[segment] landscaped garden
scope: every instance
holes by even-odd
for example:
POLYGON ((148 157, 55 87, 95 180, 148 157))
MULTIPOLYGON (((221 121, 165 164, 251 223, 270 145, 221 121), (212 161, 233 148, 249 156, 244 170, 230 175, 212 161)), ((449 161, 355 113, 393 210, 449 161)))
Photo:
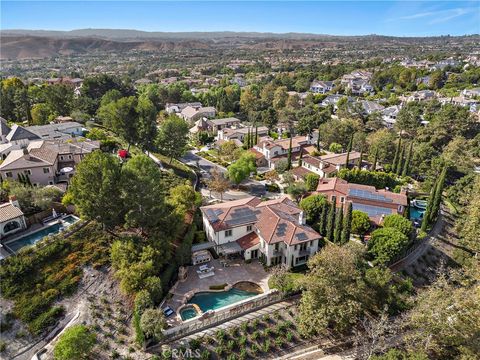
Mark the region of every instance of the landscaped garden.
MULTIPOLYGON (((193 350, 199 350, 201 354, 201 359, 219 359, 238 360, 250 358, 267 358, 273 354, 277 354, 290 348, 304 344, 310 340, 298 332, 295 320, 298 310, 297 306, 293 305, 288 307, 249 321, 245 322, 238 326, 232 327, 227 330, 217 330, 213 336, 208 336, 194 339, 189 342, 189 347, 193 350)), ((164 352, 163 359, 172 359, 170 352, 164 352)))

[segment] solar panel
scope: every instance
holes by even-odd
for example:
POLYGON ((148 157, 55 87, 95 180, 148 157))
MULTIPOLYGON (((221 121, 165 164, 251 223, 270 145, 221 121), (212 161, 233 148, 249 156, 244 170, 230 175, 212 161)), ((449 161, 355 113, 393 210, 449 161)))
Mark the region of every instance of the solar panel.
POLYGON ((352 205, 352 209, 354 210, 358 210, 362 211, 366 213, 371 217, 372 217, 391 214, 393 213, 393 209, 389 208, 373 206, 369 205, 353 203, 352 205))
POLYGON ((385 196, 367 191, 366 190, 354 189, 350 189, 349 194, 349 195, 354 197, 361 198, 369 200, 373 200, 377 201, 390 203, 393 202, 392 199, 386 198, 385 196))
POLYGON ((248 223, 252 223, 257 221, 257 216, 260 212, 260 210, 253 210, 249 208, 239 208, 233 210, 230 217, 226 222, 227 224, 232 225, 236 225, 248 223))
POLYGON ((308 236, 304 233, 298 233, 297 232, 296 237, 299 241, 307 240, 308 238, 308 236))
POLYGON ((277 226, 276 236, 284 236, 287 228, 287 224, 283 223, 282 223, 277 226))

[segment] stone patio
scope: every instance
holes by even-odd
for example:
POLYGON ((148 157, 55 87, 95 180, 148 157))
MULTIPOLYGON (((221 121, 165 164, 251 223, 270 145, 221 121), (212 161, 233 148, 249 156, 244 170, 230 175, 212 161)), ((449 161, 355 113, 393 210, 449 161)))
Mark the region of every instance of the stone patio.
POLYGON ((206 291, 211 291, 210 286, 226 284, 231 285, 241 281, 249 281, 258 284, 265 293, 269 290, 268 283, 269 274, 264 269, 262 264, 256 260, 248 264, 243 259, 235 260, 226 260, 214 259, 208 263, 209 267, 214 267, 215 275, 201 280, 196 272, 200 265, 188 267, 186 279, 182 281, 178 281, 170 291, 174 296, 165 303, 175 311, 184 304, 191 295, 197 292, 206 291), (228 263, 228 266, 224 267, 222 262, 228 263))

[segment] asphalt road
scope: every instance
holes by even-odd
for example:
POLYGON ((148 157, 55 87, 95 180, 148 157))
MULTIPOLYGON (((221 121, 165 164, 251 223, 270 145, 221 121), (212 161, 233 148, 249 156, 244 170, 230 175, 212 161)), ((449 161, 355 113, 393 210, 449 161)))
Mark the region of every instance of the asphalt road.
MULTIPOLYGON (((188 151, 180 160, 185 163, 191 165, 196 166, 200 168, 201 177, 204 179, 210 177, 211 171, 215 168, 219 171, 224 174, 226 173, 227 169, 221 166, 211 162, 195 154, 190 151, 188 151)), ((266 192, 264 184, 256 180, 248 179, 240 185, 248 187, 248 192, 244 192, 244 194, 238 191, 233 192, 224 194, 223 199, 226 200, 232 200, 241 198, 246 196, 245 194, 257 196, 263 196, 266 192)), ((216 194, 211 194, 216 196, 217 198, 216 194)))

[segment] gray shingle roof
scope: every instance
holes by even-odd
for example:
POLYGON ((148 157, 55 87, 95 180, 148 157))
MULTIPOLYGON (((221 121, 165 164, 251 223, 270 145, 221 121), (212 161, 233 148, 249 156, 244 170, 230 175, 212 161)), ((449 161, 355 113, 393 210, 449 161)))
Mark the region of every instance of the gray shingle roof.
POLYGON ((14 125, 13 125, 10 132, 8 133, 7 138, 8 141, 14 141, 21 140, 25 139, 32 140, 40 139, 41 138, 37 135, 16 124, 14 125))

